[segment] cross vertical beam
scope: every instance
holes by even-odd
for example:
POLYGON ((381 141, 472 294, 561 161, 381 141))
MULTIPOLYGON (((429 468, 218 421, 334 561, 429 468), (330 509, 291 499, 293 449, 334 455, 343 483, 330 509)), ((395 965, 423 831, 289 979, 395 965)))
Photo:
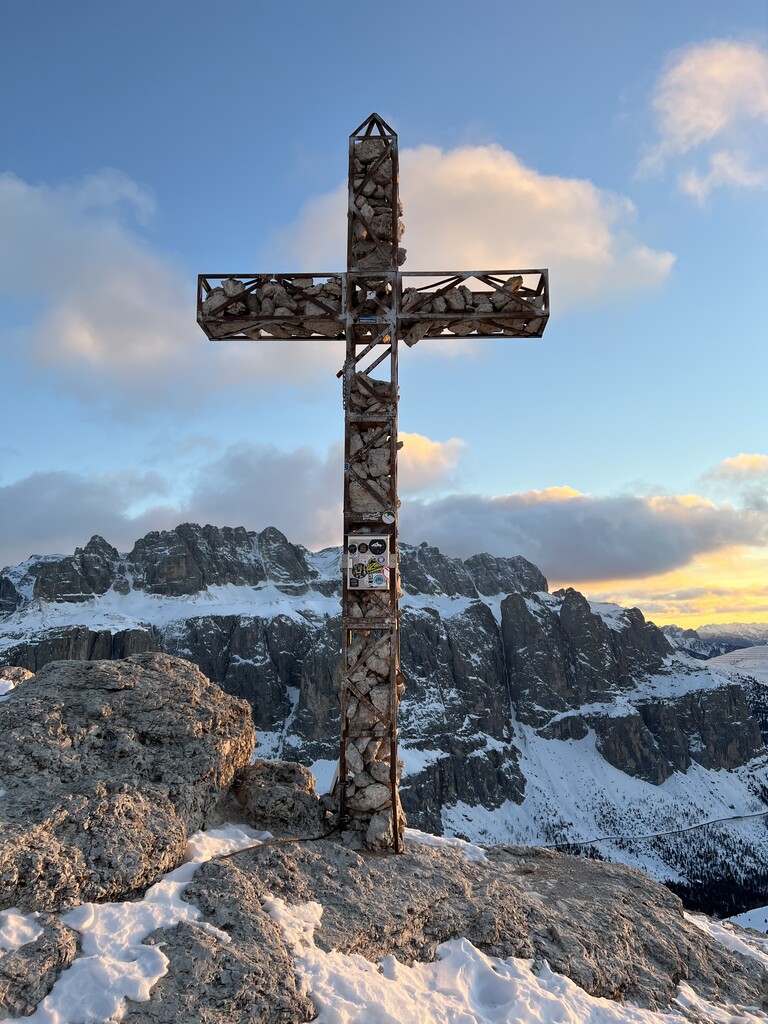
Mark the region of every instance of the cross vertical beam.
POLYGON ((400 679, 398 540, 397 536, 398 364, 397 330, 399 309, 398 262, 405 255, 399 248, 398 144, 396 134, 376 115, 371 115, 349 138, 346 358, 343 370, 345 418, 344 512, 344 580, 342 602, 341 738, 339 772, 339 807, 342 826, 359 836, 369 848, 402 849, 404 820, 398 797, 397 719, 400 679))
POLYGON ((425 337, 541 338, 549 318, 548 273, 545 269, 400 272, 406 253, 398 246, 401 233, 397 135, 377 114, 373 114, 350 136, 347 273, 198 275, 197 319, 209 339, 344 339, 346 352, 342 371, 345 420, 342 683, 341 688, 341 736, 338 784, 340 818, 347 831, 371 848, 401 851, 405 820, 398 798, 397 711, 404 680, 400 674, 397 468, 398 340, 410 347, 425 337))

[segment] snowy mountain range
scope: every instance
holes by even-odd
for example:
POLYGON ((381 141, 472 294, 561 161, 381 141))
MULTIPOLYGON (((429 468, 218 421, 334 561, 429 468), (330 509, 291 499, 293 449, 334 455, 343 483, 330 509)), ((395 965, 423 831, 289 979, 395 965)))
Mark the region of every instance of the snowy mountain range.
POLYGON ((707 659, 736 650, 752 646, 768 644, 768 623, 740 623, 702 625, 695 630, 672 625, 662 626, 662 631, 674 647, 693 656, 707 659))
MULTIPOLYGON (((592 603, 572 589, 550 594, 544 576, 526 559, 476 555, 461 562, 423 544, 400 551, 403 582, 402 658, 408 685, 401 710, 402 799, 412 827, 481 842, 559 844, 641 867, 658 879, 668 880, 695 905, 728 913, 767 902, 768 682, 731 664, 690 657, 636 610, 592 603), (690 831, 701 822, 738 817, 690 831)), ((290 758, 311 766, 321 787, 329 782, 336 762, 341 549, 310 553, 271 528, 259 533, 186 524, 171 531, 149 534, 123 555, 97 536, 71 556, 35 557, 0 574, 0 662, 36 671, 51 660, 117 658, 144 651, 162 651, 191 659, 226 690, 251 702, 261 756, 290 758)))

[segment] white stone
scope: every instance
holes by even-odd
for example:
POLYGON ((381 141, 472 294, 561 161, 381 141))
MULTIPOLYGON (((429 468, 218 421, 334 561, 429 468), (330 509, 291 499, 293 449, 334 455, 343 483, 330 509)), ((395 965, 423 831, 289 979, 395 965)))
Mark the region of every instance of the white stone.
POLYGON ((223 288, 213 288, 204 300, 202 304, 202 309, 204 313, 209 313, 217 307, 222 304, 226 296, 223 288))
POLYGON ((348 741, 345 748, 347 768, 356 776, 360 773, 364 771, 364 763, 361 754, 357 748, 353 743, 348 741))
POLYGON ((370 849, 386 849, 391 848, 393 841, 392 818, 391 810, 380 811, 373 815, 367 828, 365 840, 366 846, 370 849))
POLYGON ((373 780, 382 783, 389 783, 390 779, 390 765, 383 762, 375 760, 368 763, 366 767, 367 772, 373 780))
POLYGON ((373 687, 368 695, 375 708, 381 713, 385 712, 389 709, 391 700, 390 687, 386 684, 373 687))
POLYGON ((377 810, 383 807, 391 801, 391 791, 389 786, 379 783, 373 783, 354 793, 352 798, 347 801, 348 805, 351 810, 364 812, 377 810))
POLYGON ((366 465, 370 476, 375 478, 390 474, 390 454, 388 448, 373 448, 368 454, 366 461, 366 465))

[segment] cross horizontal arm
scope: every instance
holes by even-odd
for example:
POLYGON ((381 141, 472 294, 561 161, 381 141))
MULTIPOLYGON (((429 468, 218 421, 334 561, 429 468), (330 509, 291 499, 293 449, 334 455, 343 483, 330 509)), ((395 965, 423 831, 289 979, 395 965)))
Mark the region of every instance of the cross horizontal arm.
POLYGON ((383 325, 410 346, 425 336, 541 338, 549 316, 549 291, 547 270, 528 270, 385 272, 362 274, 309 274, 199 275, 196 319, 211 340, 275 338, 344 340, 349 323, 360 341, 376 338, 383 325))

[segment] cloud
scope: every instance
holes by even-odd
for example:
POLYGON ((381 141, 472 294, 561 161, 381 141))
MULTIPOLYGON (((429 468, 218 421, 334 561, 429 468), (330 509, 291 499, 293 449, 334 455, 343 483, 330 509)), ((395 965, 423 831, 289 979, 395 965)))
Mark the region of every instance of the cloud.
MULTIPOLYGON (((118 171, 105 171, 68 186, 31 185, 11 174, 0 175, 0 290, 16 296, 30 296, 44 312, 31 331, 28 346, 36 365, 83 402, 117 409, 126 415, 142 415, 147 407, 187 407, 191 401, 215 400, 221 392, 247 384, 251 389, 267 388, 276 380, 297 382, 335 371, 343 360, 342 345, 333 342, 212 344, 206 340, 195 321, 195 282, 147 242, 139 229, 152 218, 154 199, 146 190, 118 171)), ((8 334, 6 344, 17 344, 8 334)))
POLYGON ((619 580, 602 582, 596 585, 573 583, 578 589, 585 589, 592 600, 639 606, 647 616, 660 623, 674 623, 694 628, 705 623, 757 620, 768 621, 768 598, 764 581, 768 575, 768 549, 764 547, 728 549, 698 554, 684 567, 640 580, 619 580))
POLYGON ((768 517, 762 511, 736 509, 729 505, 719 505, 694 495, 639 497, 596 497, 558 488, 502 496, 454 495, 433 501, 413 500, 403 505, 400 518, 402 538, 414 542, 428 540, 448 553, 462 557, 475 553, 480 542, 482 548, 496 555, 522 554, 538 565, 550 577, 562 580, 592 581, 618 579, 637 579, 684 566, 699 553, 734 547, 768 544, 768 517))
POLYGON ((726 458, 707 473, 705 477, 730 481, 750 481, 756 479, 765 479, 768 483, 768 455, 757 453, 741 453, 736 456, 726 458))
POLYGON ((715 40, 675 52, 656 83, 652 99, 658 134, 658 142, 645 154, 640 171, 659 172, 671 161, 687 157, 695 151, 700 155, 699 166, 687 166, 679 173, 678 182, 683 191, 701 201, 716 187, 762 188, 768 186, 768 174, 765 167, 750 167, 755 160, 766 158, 755 129, 768 122, 768 54, 754 44, 725 40, 715 40))
MULTIPOLYGON (((665 281, 675 259, 671 253, 652 250, 633 237, 637 211, 629 199, 598 188, 592 181, 541 174, 498 145, 467 146, 448 151, 427 145, 401 151, 400 191, 404 203, 408 264, 402 269, 427 270, 548 268, 557 285, 557 311, 621 292, 656 287, 665 281)), ((284 262, 312 271, 343 265, 346 230, 346 185, 309 202, 296 222, 273 238, 270 244, 282 252, 284 262)))
POLYGON ((400 432, 398 436, 404 446, 398 457, 398 485, 402 492, 415 492, 427 490, 446 483, 450 478, 451 471, 455 468, 467 444, 456 437, 443 442, 433 440, 420 434, 400 432))
MULTIPOLYGON (((315 549, 341 542, 343 450, 339 443, 322 454, 307 446, 287 451, 272 446, 242 441, 223 449, 209 438, 193 435, 178 439, 174 477, 183 476, 186 482, 172 481, 158 472, 140 473, 128 470, 104 475, 59 472, 37 473, 0 488, 0 566, 16 563, 35 553, 68 553, 98 532, 120 550, 129 550, 137 538, 150 529, 167 529, 186 521, 262 529, 273 524, 293 540, 315 549), (196 457, 187 463, 187 452, 196 457)), ((404 489, 419 493, 439 485, 451 473, 465 445, 459 440, 435 441, 420 434, 403 434, 406 444, 399 461, 404 477, 404 489)))
POLYGON ((133 505, 165 497, 168 491, 167 482, 158 474, 129 471, 89 476, 64 471, 36 472, 21 480, 0 487, 0 566, 14 564, 34 554, 71 553, 76 546, 82 546, 93 533, 100 533, 119 547, 130 547, 137 536, 149 530, 175 524, 176 510, 156 505, 137 518, 128 514, 133 505))
POLYGON ((700 484, 705 491, 721 496, 727 496, 738 501, 739 505, 747 509, 768 513, 768 455, 757 453, 741 453, 736 456, 726 458, 701 477, 700 484))
POLYGON ((712 154, 709 158, 709 169, 704 175, 694 169, 681 174, 678 179, 681 190, 699 201, 703 201, 715 187, 726 185, 749 188, 763 188, 768 186, 768 170, 752 170, 747 165, 747 159, 744 154, 723 151, 712 154))
MULTIPOLYGON (((157 473, 122 472, 104 476, 86 476, 70 473, 37 473, 0 489, 0 565, 22 560, 32 552, 70 551, 97 531, 122 550, 148 529, 168 528, 185 520, 260 529, 274 524, 293 540, 315 549, 341 541, 342 451, 338 444, 323 455, 308 447, 285 452, 271 446, 241 442, 200 458, 186 484, 185 497, 171 499, 171 484, 157 473)), ((452 555, 466 557, 482 549, 498 555, 521 554, 538 564, 548 577, 561 581, 639 580, 681 568, 703 554, 762 547, 768 544, 768 510, 714 503, 696 495, 636 497, 603 497, 586 495, 566 486, 492 497, 456 494, 430 500, 412 496, 403 502, 400 518, 402 540, 414 543, 426 540, 452 555)), ((423 440, 420 453, 406 472, 418 475, 419 464, 428 466, 420 484, 436 487, 461 451, 460 443, 423 440)))
POLYGON ((343 453, 341 445, 334 445, 323 457, 309 447, 286 452, 271 446, 241 442, 228 448, 201 468, 184 511, 184 517, 193 521, 261 529, 270 525, 276 526, 290 538, 314 549, 341 542, 341 528, 343 453))
MULTIPOLYGON (((65 185, 30 184, 12 174, 0 174, 0 292, 28 297, 42 313, 21 344, 6 331, 7 354, 24 352, 58 389, 64 389, 82 402, 130 417, 143 416, 148 408, 172 412, 193 402, 215 401, 234 388, 267 389, 276 381, 300 387, 336 371, 343 361, 343 343, 329 341, 210 343, 195 323, 195 281, 150 243, 144 230, 154 217, 155 201, 150 192, 119 171, 108 170, 65 185)), ((632 236, 637 211, 629 200, 600 189, 589 181, 542 175, 499 146, 464 147, 449 151, 427 146, 402 152, 402 176, 412 262, 422 269, 548 267, 557 280, 557 310, 628 290, 655 287, 666 279, 675 257, 650 249, 632 236)), ((288 263, 317 271, 345 267, 346 185, 309 203, 300 219, 273 241, 288 263)), ((466 349, 466 343, 450 342, 430 349, 443 355, 466 349)), ((274 265, 274 251, 264 265, 274 265)))

